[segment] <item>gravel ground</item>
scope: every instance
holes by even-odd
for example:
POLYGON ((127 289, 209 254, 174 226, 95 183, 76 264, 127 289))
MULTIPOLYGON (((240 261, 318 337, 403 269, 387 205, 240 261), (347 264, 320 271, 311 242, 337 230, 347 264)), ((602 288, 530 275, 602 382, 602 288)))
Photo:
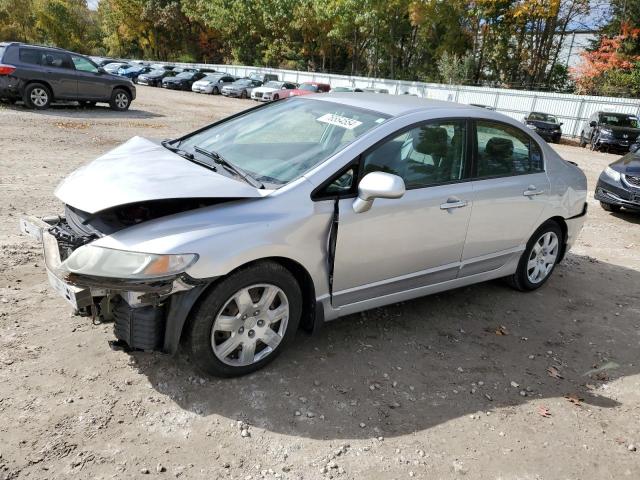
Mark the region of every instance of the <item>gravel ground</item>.
POLYGON ((269 367, 253 375, 233 380, 203 378, 184 358, 144 353, 129 354, 108 349, 112 325, 94 325, 87 319, 72 316, 65 302, 48 287, 38 246, 18 233, 18 217, 22 212, 44 215, 61 211, 52 191, 59 181, 77 167, 135 135, 159 138, 173 137, 254 104, 245 101, 141 87, 132 110, 125 113, 60 106, 40 114, 17 107, 0 107, 0 452, 0 478, 184 478, 401 479, 405 478, 558 479, 640 478, 640 392, 640 330, 640 216, 605 213, 592 198, 597 175, 615 156, 562 145, 556 148, 567 159, 577 162, 589 176, 590 213, 578 243, 544 288, 529 295, 513 291, 496 281, 378 309, 330 323, 314 338, 300 333, 294 345, 269 367))

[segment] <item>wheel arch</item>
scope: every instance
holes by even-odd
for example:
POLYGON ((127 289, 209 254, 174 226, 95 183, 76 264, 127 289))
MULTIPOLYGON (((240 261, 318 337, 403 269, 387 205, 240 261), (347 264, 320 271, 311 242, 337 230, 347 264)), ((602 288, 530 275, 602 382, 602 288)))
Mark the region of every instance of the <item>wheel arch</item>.
POLYGON ((49 91, 52 100, 56 98, 55 97, 54 91, 51 85, 47 81, 43 80, 32 79, 27 81, 24 83, 23 94, 29 86, 33 84, 41 84, 45 86, 49 91))
POLYGON ((561 248, 559 253, 559 257, 557 263, 560 263, 563 259, 565 255, 568 236, 568 226, 564 217, 558 215, 549 218, 540 224, 537 230, 542 226, 550 222, 554 222, 560 227, 562 234, 561 248))
POLYGON ((118 84, 114 86, 111 92, 111 96, 117 89, 121 89, 127 92, 130 97, 133 97, 133 94, 131 89, 129 86, 122 84, 118 84))
POLYGON ((300 323, 300 327, 311 334, 322 322, 322 317, 317 314, 315 286, 312 277, 306 268, 298 262, 290 258, 278 256, 271 256, 253 260, 238 266, 225 275, 206 281, 187 291, 178 293, 171 296, 167 310, 165 334, 163 352, 171 354, 176 353, 180 344, 184 339, 192 318, 192 313, 205 294, 213 290, 222 279, 244 268, 263 262, 274 262, 282 266, 292 274, 300 287, 302 294, 302 311, 300 323))

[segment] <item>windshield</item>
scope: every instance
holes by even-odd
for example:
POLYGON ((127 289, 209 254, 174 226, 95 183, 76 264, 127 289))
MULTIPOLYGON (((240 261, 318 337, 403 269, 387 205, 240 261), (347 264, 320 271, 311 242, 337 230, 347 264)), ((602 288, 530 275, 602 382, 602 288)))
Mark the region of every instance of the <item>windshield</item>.
POLYGON ((308 84, 303 84, 298 87, 302 90, 305 90, 314 92, 318 91, 318 87, 316 85, 308 84))
POLYGON ((219 75, 207 75, 201 80, 206 81, 212 82, 216 82, 223 76, 219 75))
POLYGON ((206 150, 217 152, 229 162, 239 167, 261 182, 278 186, 285 184, 303 174, 363 134, 384 121, 387 117, 383 114, 331 102, 297 99, 280 101, 252 111, 195 134, 173 145, 195 155, 202 161, 208 161, 194 150, 196 146, 206 150))
POLYGON ((283 82, 273 81, 269 81, 263 86, 270 88, 279 89, 283 84, 283 82))
POLYGON ((176 78, 186 79, 190 79, 194 74, 193 72, 183 72, 176 75, 176 78))
POLYGON ((557 119, 553 116, 548 114, 535 112, 532 112, 529 116, 529 120, 543 121, 546 122, 553 123, 557 123, 557 119))
POLYGON ((637 117, 629 115, 621 114, 600 114, 600 122, 607 125, 619 127, 623 127, 638 128, 638 121, 637 117))
POLYGON ((348 87, 334 87, 333 91, 336 92, 352 92, 353 90, 352 88, 348 87))
POLYGON ((238 86, 249 85, 251 82, 251 80, 247 79, 240 79, 242 80, 238 80, 232 83, 235 85, 240 85, 238 86))

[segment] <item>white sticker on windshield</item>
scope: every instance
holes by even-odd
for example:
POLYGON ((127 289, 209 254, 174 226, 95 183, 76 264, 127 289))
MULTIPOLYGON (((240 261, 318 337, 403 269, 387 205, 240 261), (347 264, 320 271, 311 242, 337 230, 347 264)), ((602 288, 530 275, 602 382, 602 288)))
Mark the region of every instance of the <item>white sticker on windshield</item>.
POLYGON ((338 126, 347 129, 351 130, 361 125, 363 122, 356 120, 352 119, 342 116, 328 113, 318 118, 317 117, 317 121, 338 126))

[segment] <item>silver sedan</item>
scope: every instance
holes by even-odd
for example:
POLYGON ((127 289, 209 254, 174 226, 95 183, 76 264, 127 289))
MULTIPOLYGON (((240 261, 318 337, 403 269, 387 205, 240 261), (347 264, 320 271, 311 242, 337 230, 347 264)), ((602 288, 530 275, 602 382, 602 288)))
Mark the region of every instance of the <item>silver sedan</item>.
POLYGON ((43 243, 50 284, 81 314, 114 320, 116 337, 123 348, 175 352, 181 344, 200 368, 213 375, 229 376, 245 374, 264 366, 278 355, 299 329, 313 331, 323 322, 360 311, 501 277, 523 292, 541 288, 576 239, 586 215, 586 178, 580 169, 559 157, 539 136, 512 119, 485 109, 412 97, 357 93, 334 93, 283 100, 244 112, 162 145, 138 136, 74 172, 55 191, 64 206, 65 216, 21 218, 21 229, 43 243))

